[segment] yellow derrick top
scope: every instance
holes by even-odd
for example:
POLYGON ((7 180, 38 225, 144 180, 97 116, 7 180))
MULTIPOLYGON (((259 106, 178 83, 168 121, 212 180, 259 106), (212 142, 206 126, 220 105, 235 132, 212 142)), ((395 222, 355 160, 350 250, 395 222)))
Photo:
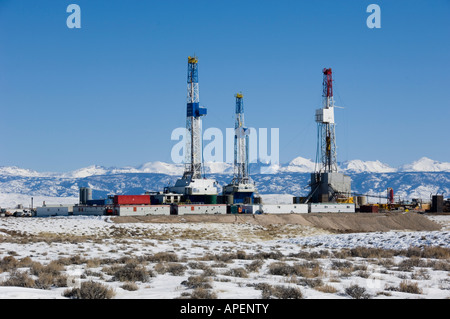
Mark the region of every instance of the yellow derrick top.
POLYGON ((238 93, 234 96, 236 96, 236 98, 243 98, 243 94, 242 93, 238 93))
POLYGON ((188 62, 191 63, 198 63, 198 61, 197 57, 194 56, 194 57, 189 56, 188 58, 188 62))

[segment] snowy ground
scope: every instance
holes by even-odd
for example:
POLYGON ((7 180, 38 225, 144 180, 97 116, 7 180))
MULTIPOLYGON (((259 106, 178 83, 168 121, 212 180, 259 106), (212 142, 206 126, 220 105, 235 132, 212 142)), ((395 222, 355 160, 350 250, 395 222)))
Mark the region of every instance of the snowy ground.
POLYGON ((114 298, 164 298, 192 298, 196 288, 188 283, 194 279, 204 281, 203 293, 207 292, 219 299, 247 299, 300 297, 314 299, 348 299, 356 296, 351 292, 358 291, 367 298, 381 299, 388 298, 403 299, 419 298, 423 299, 450 298, 450 215, 429 216, 443 226, 442 231, 422 232, 402 232, 334 234, 304 226, 286 225, 276 230, 277 234, 265 237, 261 234, 274 232, 274 228, 243 223, 231 224, 195 223, 162 224, 140 223, 117 224, 104 217, 0 218, 0 299, 25 298, 64 298, 64 291, 79 287, 82 282, 93 280, 114 289, 114 298), (51 284, 38 288, 32 285, 8 285, 8 280, 20 273, 37 282, 44 281, 30 263, 50 265, 53 260, 63 265, 59 272, 65 276, 65 284, 51 284), (131 290, 125 286, 129 280, 119 279, 118 271, 131 261, 139 262, 139 267, 152 275, 144 280, 132 280, 136 286, 131 290), (8 268, 8 262, 15 265, 8 268), (441 247, 433 250, 429 247, 441 247))

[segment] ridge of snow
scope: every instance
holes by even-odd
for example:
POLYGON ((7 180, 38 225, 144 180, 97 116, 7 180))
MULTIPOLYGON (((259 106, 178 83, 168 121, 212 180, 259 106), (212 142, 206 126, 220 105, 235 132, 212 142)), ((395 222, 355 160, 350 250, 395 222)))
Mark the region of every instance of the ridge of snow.
POLYGON ((281 167, 280 171, 285 172, 314 172, 315 168, 315 163, 311 159, 307 159, 299 156, 290 161, 287 166, 283 167, 281 167))
POLYGON ((398 170, 394 168, 393 168, 388 165, 383 163, 378 160, 374 161, 364 161, 360 160, 356 159, 358 160, 353 160, 344 162, 343 165, 342 170, 357 173, 367 172, 374 173, 384 173, 395 172, 398 170))
MULTIPOLYGON (((29 169, 20 168, 15 166, 0 166, 0 176, 35 177, 83 178, 98 175, 105 175, 131 173, 156 173, 176 176, 184 174, 184 164, 176 164, 156 161, 154 162, 148 162, 135 167, 130 166, 118 168, 116 167, 107 168, 99 165, 93 165, 65 173, 45 172, 39 172, 29 169)), ((392 167, 378 160, 372 161, 364 161, 357 159, 344 162, 341 165, 341 170, 345 172, 356 173, 380 173, 403 172, 450 172, 450 162, 441 162, 430 159, 426 157, 423 157, 418 160, 408 164, 403 165, 398 168, 392 167)), ((265 166, 260 164, 256 164, 257 171, 262 174, 291 173, 307 173, 314 172, 315 168, 315 162, 309 159, 300 156, 295 158, 286 164, 280 164, 265 166)), ((229 174, 233 173, 233 164, 221 162, 205 162, 204 167, 205 173, 212 174, 229 174)))
POLYGON ((420 159, 409 164, 406 164, 400 167, 400 170, 404 172, 438 172, 442 171, 446 172, 450 172, 450 163, 448 162, 442 162, 436 161, 426 157, 425 157, 420 158, 420 159))
POLYGON ((45 176, 45 173, 40 173, 36 171, 33 170, 20 168, 16 166, 1 166, 0 169, 0 175, 12 176, 33 177, 40 177, 45 176))

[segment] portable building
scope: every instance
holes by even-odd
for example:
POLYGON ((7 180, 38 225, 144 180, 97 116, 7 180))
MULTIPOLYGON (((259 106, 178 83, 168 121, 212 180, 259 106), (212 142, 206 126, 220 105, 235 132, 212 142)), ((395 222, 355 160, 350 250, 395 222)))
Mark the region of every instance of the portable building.
POLYGON ((113 209, 113 214, 120 216, 138 216, 159 215, 170 215, 170 205, 116 205, 113 209))
POLYGON ((273 214, 279 214, 300 213, 308 213, 308 205, 306 204, 263 204, 259 205, 261 206, 260 210, 262 213, 273 214))
POLYGON ((173 214, 183 215, 196 214, 226 214, 227 210, 227 205, 225 204, 185 204, 173 205, 173 210, 174 208, 173 214))
POLYGON ((72 214, 73 210, 73 205, 53 205, 55 206, 48 205, 44 205, 46 206, 38 207, 36 209, 36 217, 40 217, 61 216, 68 216, 72 214))
POLYGON ((312 213, 336 213, 343 212, 354 213, 355 211, 355 204, 349 204, 345 203, 341 204, 335 203, 312 203, 310 204, 309 205, 309 212, 312 213))
POLYGON ((98 216, 105 215, 106 211, 106 207, 104 206, 100 206, 82 205, 77 205, 73 207, 73 215, 89 215, 98 216))

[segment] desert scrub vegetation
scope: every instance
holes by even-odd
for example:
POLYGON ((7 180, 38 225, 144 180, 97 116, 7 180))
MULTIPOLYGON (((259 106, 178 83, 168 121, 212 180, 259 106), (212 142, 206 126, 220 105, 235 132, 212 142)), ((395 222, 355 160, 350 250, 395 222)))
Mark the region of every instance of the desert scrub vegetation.
POLYGON ((188 279, 180 283, 190 289, 194 289, 199 288, 208 289, 212 288, 211 283, 210 285, 211 280, 208 276, 201 275, 197 276, 192 276, 188 277, 188 279))
POLYGON ((191 269, 202 270, 203 272, 203 276, 214 276, 216 275, 216 271, 210 266, 203 262, 189 262, 188 265, 191 269))
POLYGON ((334 287, 333 286, 328 284, 323 284, 325 285, 321 285, 316 287, 313 287, 318 291, 325 293, 330 293, 332 294, 337 292, 338 290, 334 287))
POLYGON ((28 273, 23 271, 12 270, 7 280, 3 281, 0 285, 3 286, 11 286, 29 288, 36 288, 36 284, 34 279, 30 277, 28 273))
POLYGON ((254 285, 255 289, 261 290, 261 295, 262 299, 302 299, 303 295, 301 291, 298 287, 292 286, 277 285, 275 286, 265 283, 261 283, 254 285))
POLYGON ((247 271, 252 272, 258 272, 260 270, 264 263, 264 261, 260 259, 258 259, 251 262, 251 263, 246 265, 245 268, 246 266, 247 271))
POLYGON ((273 275, 290 276, 294 275, 307 278, 312 278, 317 277, 323 275, 323 271, 319 262, 314 262, 296 263, 292 266, 285 262, 274 262, 269 265, 269 271, 268 269, 269 274, 273 275))
POLYGON ((53 287, 66 287, 68 278, 63 272, 65 270, 64 266, 55 261, 51 261, 48 265, 42 265, 41 263, 32 261, 30 258, 24 258, 19 261, 10 256, 5 256, 0 262, 0 270, 10 272, 9 277, 4 281, 0 285, 7 286, 13 286, 43 289, 49 289, 53 287), (29 270, 19 271, 16 268, 29 268, 29 270), (38 277, 35 279, 31 276, 38 277))
POLYGON ((121 287, 122 289, 130 291, 135 291, 139 289, 138 285, 136 283, 132 282, 128 282, 124 283, 121 287))
POLYGON ((217 295, 213 290, 212 292, 211 278, 207 276, 203 275, 197 276, 191 276, 185 281, 181 282, 181 284, 189 289, 192 289, 192 292, 183 292, 179 298, 186 299, 188 298, 193 299, 216 299, 217 295))
POLYGON ((209 289, 199 288, 195 288, 191 293, 187 292, 183 292, 179 298, 184 299, 217 299, 217 294, 209 289))
POLYGON ((183 276, 187 268, 186 266, 180 263, 173 262, 169 262, 167 263, 159 263, 155 265, 154 270, 159 274, 170 273, 175 276, 183 276))
POLYGON ((398 288, 398 291, 407 293, 416 294, 422 294, 422 289, 420 289, 417 282, 412 282, 405 280, 401 281, 398 288))
POLYGON ((71 288, 64 291, 62 295, 69 298, 76 299, 110 299, 114 297, 115 293, 113 289, 103 284, 97 282, 91 281, 86 281, 81 283, 79 288, 71 288))
POLYGON ((354 299, 370 299, 371 297, 371 295, 367 293, 365 288, 360 286, 356 284, 354 284, 346 288, 345 289, 345 293, 349 296, 354 299))
POLYGON ((224 275, 243 278, 248 278, 248 274, 246 269, 241 267, 237 267, 239 268, 232 268, 225 272, 224 275))
POLYGON ((180 261, 178 257, 175 253, 171 252, 159 252, 157 253, 146 257, 145 260, 153 263, 170 262, 178 262, 180 261))
POLYGON ((147 270, 144 266, 133 261, 134 262, 129 262, 122 266, 114 267, 113 274, 113 281, 116 280, 123 282, 134 282, 138 281, 143 282, 148 282, 149 278, 155 276, 151 270, 147 270))

